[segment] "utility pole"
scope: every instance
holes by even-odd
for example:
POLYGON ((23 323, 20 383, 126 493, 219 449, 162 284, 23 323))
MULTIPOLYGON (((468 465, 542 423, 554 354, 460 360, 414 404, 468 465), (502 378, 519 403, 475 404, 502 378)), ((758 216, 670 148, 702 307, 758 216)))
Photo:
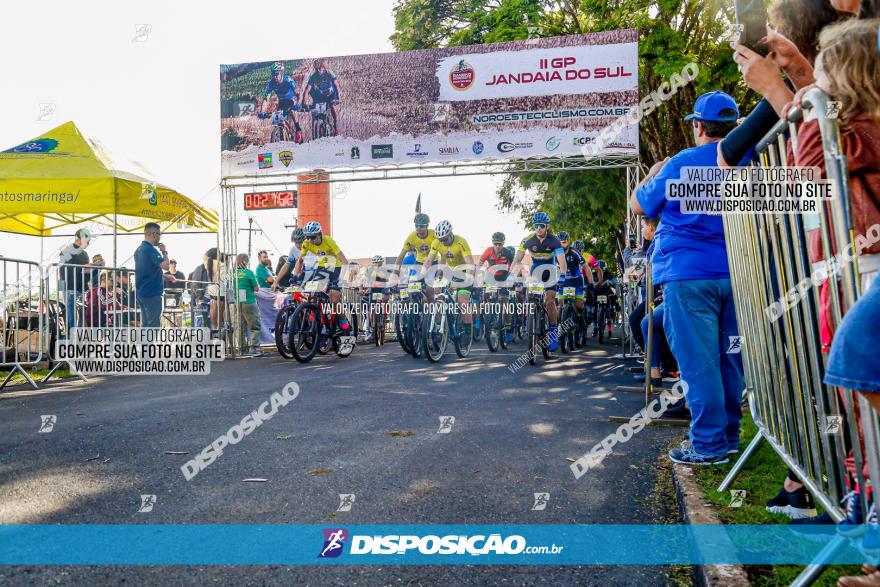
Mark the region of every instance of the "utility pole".
POLYGON ((248 221, 248 228, 239 229, 239 231, 244 231, 248 232, 248 255, 249 259, 252 259, 252 235, 254 232, 258 232, 262 234, 262 230, 252 228, 253 222, 253 218, 249 216, 248 221))

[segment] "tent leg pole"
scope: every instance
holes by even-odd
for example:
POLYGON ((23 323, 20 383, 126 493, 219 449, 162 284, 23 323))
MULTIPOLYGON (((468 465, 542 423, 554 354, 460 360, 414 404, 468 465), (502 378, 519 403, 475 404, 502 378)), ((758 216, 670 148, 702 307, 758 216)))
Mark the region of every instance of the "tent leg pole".
POLYGON ((113 267, 117 267, 117 247, 118 225, 118 220, 117 215, 114 211, 113 222, 114 226, 113 231, 113 267))

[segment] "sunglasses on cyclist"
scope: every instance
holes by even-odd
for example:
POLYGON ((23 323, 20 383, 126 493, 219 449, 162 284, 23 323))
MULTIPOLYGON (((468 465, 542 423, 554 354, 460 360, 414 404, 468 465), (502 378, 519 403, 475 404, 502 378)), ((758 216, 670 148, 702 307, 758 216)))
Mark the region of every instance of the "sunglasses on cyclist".
POLYGON ((533 224, 533 228, 538 229, 546 229, 548 225, 543 223, 535 223, 537 224, 533 224))
POLYGON ((504 244, 504 242, 493 242, 492 244, 495 246, 503 246, 504 244))
POLYGON ((315 240, 319 239, 321 235, 310 235, 305 238, 308 240, 315 240))
POLYGON ((428 224, 415 224, 415 227, 418 228, 427 228, 428 226, 428 224))

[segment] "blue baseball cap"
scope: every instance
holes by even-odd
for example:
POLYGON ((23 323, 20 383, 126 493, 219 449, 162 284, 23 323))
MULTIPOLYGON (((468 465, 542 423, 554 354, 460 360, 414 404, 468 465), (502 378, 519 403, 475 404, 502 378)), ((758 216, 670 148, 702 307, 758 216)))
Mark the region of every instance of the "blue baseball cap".
POLYGON ((684 117, 685 120, 711 121, 736 121, 739 116, 739 111, 735 100, 727 93, 720 91, 712 91, 704 94, 698 97, 694 105, 694 112, 684 117), (732 110, 735 114, 726 116, 720 115, 723 110, 732 110))

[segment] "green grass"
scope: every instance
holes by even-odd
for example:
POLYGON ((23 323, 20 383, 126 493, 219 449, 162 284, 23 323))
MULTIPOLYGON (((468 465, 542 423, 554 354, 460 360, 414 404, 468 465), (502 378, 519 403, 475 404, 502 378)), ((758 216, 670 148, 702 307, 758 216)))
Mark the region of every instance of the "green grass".
MULTIPOLYGON (((49 371, 49 369, 30 369, 26 372, 38 383, 49 371)), ((23 375, 19 372, 17 370, 7 385, 25 384, 27 382, 23 375)), ((51 380, 70 377, 72 376, 68 369, 59 368, 53 375, 51 380)), ((9 372, 8 368, 7 370, 0 370, 0 383, 5 379, 9 372)))
MULTIPOLYGON (((741 507, 730 507, 731 499, 730 491, 721 494, 717 489, 730 467, 694 467, 694 477, 703 489, 706 502, 713 505, 719 519, 726 524, 787 524, 789 520, 785 515, 768 513, 765 508, 766 502, 777 494, 786 476, 787 468, 768 443, 763 443, 734 481, 730 490, 746 490, 746 497, 741 507)), ((796 566, 760 566, 752 565, 746 567, 750 579, 755 587, 787 586, 794 580, 804 567, 796 566)), ((862 575, 859 566, 829 566, 813 585, 833 587, 841 575, 862 575)), ((750 416, 745 414, 742 422, 741 449, 745 448, 758 431, 750 416)))

